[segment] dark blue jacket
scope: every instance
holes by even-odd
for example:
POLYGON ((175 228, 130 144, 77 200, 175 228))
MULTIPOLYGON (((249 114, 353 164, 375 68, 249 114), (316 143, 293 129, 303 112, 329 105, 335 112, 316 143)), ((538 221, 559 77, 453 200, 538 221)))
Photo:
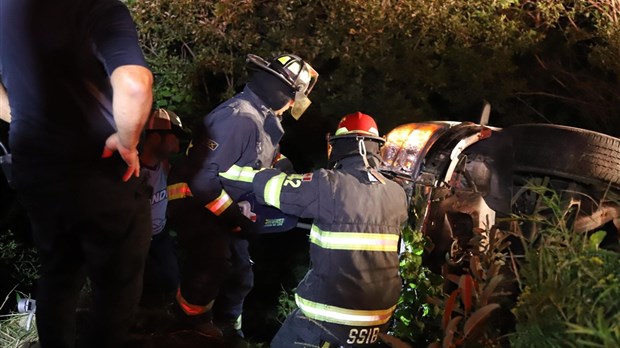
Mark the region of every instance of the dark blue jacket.
MULTIPOLYGON (((169 199, 190 198, 196 203, 204 206, 217 216, 233 220, 240 217, 239 209, 236 203, 242 195, 252 190, 252 174, 255 169, 271 168, 278 155, 278 144, 284 133, 278 116, 273 113, 256 94, 246 87, 242 92, 220 105, 205 117, 199 128, 194 130, 194 136, 186 157, 172 167, 169 182, 169 199)), ((235 221, 227 221, 233 226, 235 221)))
POLYGON ((296 302, 305 315, 316 320, 348 326, 379 326, 388 322, 397 303, 401 288, 398 249, 400 234, 407 220, 407 207, 406 194, 401 186, 377 173, 371 175, 365 168, 361 156, 345 158, 339 162, 342 167, 334 170, 319 170, 312 173, 287 175, 276 170, 264 170, 255 174, 253 186, 259 203, 269 204, 288 214, 314 219, 310 235, 310 253, 312 267, 297 287, 296 302))

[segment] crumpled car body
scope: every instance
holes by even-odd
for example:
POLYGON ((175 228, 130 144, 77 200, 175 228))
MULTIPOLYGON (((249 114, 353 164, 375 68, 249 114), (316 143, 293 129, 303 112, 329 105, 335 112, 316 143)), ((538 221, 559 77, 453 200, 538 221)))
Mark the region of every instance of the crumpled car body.
MULTIPOLYGON (((575 212, 571 221, 575 232, 585 232, 603 228, 610 230, 609 238, 617 242, 620 226, 620 139, 594 132, 565 126, 534 124, 509 126, 503 129, 467 122, 440 121, 404 124, 388 132, 382 152, 383 162, 382 171, 404 185, 411 201, 421 194, 428 205, 423 216, 412 215, 411 224, 420 228, 433 244, 424 257, 425 264, 438 274, 444 264, 458 264, 464 260, 471 248, 484 248, 486 244, 486 232, 493 226, 500 226, 512 216, 537 213, 537 197, 527 188, 534 183, 560 193, 566 208, 575 212)), ((522 228, 525 234, 532 226, 524 224, 522 228)))

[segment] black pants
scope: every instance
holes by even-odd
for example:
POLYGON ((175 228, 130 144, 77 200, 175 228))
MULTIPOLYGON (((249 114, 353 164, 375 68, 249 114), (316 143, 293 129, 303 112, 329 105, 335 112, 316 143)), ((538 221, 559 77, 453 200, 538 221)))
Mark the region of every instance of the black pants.
POLYGON ((173 299, 179 284, 180 277, 175 242, 166 228, 164 231, 152 236, 144 273, 144 282, 142 300, 142 305, 154 305, 158 306, 167 303, 173 299))
POLYGON ((204 207, 200 206, 190 198, 170 201, 168 207, 172 228, 178 233, 181 249, 183 255, 181 267, 181 292, 186 301, 193 305, 205 306, 215 300, 212 313, 216 321, 231 322, 237 320, 241 314, 245 298, 252 288, 253 284, 253 275, 247 241, 235 237, 224 227, 218 222, 216 217, 204 207))
POLYGON ((76 334, 76 308, 78 297, 87 275, 91 281, 93 301, 91 312, 92 321, 86 325, 89 329, 80 339, 84 347, 103 347, 118 348, 124 345, 134 312, 141 292, 143 269, 150 238, 151 222, 148 190, 137 178, 123 184, 121 177, 123 168, 110 159, 99 166, 65 171, 72 173, 72 177, 57 181, 50 185, 19 189, 18 194, 30 217, 34 240, 41 263, 41 272, 36 295, 37 304, 36 317, 40 343, 43 348, 70 348, 75 346, 76 334))
POLYGON ((287 318, 272 340, 270 347, 275 348, 306 347, 327 348, 354 347, 378 347, 378 333, 385 333, 387 329, 387 325, 371 327, 350 327, 342 325, 323 322, 306 317, 299 309, 295 309, 287 318))

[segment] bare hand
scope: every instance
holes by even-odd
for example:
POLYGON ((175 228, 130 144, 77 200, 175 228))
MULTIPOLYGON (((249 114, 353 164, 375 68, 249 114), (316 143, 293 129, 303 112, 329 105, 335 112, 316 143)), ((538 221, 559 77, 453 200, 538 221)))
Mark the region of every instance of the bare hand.
POLYGON ((107 138, 102 154, 102 158, 107 158, 111 157, 114 151, 118 151, 123 160, 125 161, 128 167, 125 173, 122 178, 124 182, 128 181, 132 176, 139 177, 140 167, 138 152, 136 148, 130 148, 123 146, 120 140, 118 133, 114 133, 107 138))

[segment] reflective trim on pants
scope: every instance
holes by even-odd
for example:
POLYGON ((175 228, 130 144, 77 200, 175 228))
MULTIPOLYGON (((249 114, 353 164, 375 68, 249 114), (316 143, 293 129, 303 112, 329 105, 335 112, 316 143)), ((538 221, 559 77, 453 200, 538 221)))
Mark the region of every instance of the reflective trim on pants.
POLYGON ((178 288, 176 296, 177 301, 184 313, 190 316, 194 316, 206 313, 212 308, 215 300, 212 301, 206 305, 202 306, 188 303, 183 297, 180 290, 182 289, 178 288))

